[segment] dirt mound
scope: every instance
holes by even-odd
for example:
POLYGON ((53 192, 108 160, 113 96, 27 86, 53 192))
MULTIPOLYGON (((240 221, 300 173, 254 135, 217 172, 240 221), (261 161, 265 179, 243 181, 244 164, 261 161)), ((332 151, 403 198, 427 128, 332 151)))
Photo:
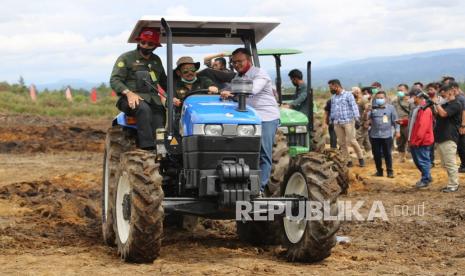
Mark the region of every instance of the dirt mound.
POLYGON ((100 218, 99 205, 100 191, 92 189, 72 188, 49 181, 42 181, 38 182, 26 182, 11 184, 0 188, 0 199, 9 201, 9 203, 21 207, 26 210, 22 216, 17 216, 12 223, 3 228, 0 227, 0 248, 38 248, 54 246, 60 246, 95 243, 100 243, 100 218))
POLYGON ((105 132, 101 130, 92 128, 88 126, 66 125, 68 124, 58 125, 53 124, 48 126, 19 125, 14 128, 4 127, 0 127, 0 153, 27 153, 42 152, 65 151, 103 151, 104 146, 105 132))

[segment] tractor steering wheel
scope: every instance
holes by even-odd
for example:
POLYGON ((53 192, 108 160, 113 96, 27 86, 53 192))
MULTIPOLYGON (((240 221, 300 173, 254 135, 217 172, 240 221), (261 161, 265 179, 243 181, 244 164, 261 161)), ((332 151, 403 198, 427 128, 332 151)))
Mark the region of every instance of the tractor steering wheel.
POLYGON ((184 100, 188 97, 193 95, 202 94, 209 94, 209 89, 199 89, 197 90, 193 90, 189 92, 187 92, 184 98, 184 100))

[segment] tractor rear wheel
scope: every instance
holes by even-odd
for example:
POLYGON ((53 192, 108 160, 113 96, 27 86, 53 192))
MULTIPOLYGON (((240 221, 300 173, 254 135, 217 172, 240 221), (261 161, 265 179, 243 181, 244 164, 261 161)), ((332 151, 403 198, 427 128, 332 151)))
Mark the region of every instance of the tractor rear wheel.
POLYGON ((163 228, 164 210, 162 204, 164 196, 162 188, 162 178, 159 173, 159 165, 156 160, 156 155, 147 151, 139 150, 135 150, 122 154, 120 166, 116 176, 118 180, 115 199, 114 216, 115 220, 114 227, 118 252, 122 259, 126 261, 144 263, 151 262, 159 256, 163 228))
POLYGON ((325 156, 326 156, 328 161, 332 161, 333 163, 332 169, 338 172, 337 182, 341 189, 341 194, 347 194, 347 193, 349 186, 349 168, 347 167, 348 159, 348 158, 344 156, 340 150, 336 149, 325 149, 324 152, 325 156))
POLYGON ((104 243, 110 246, 115 246, 115 233, 113 229, 113 215, 114 201, 116 186, 116 172, 119 166, 120 160, 120 155, 124 152, 129 150, 135 145, 134 140, 127 135, 121 127, 118 126, 108 129, 105 141, 105 145, 103 163, 102 195, 102 234, 104 243))
POLYGON ((316 118, 314 118, 313 129, 311 133, 311 151, 318 152, 322 152, 325 148, 326 141, 323 126, 322 121, 316 118))
POLYGON ((279 195, 281 183, 283 182, 285 174, 287 171, 289 164, 290 158, 288 144, 286 136, 280 131, 278 130, 275 136, 275 142, 273 146, 272 157, 272 167, 269 181, 267 186, 268 188, 267 194, 271 196, 275 195, 279 195))
MULTIPOLYGON (((332 170, 332 162, 327 161, 325 156, 319 153, 311 152, 298 156, 292 160, 281 191, 282 195, 291 197, 300 196, 310 201, 316 202, 324 206, 329 204, 329 210, 323 210, 322 213, 327 212, 332 216, 338 216, 337 198, 340 192, 340 189, 336 181, 337 173, 332 170)), ((282 227, 284 230, 284 245, 288 250, 286 255, 289 261, 310 262, 315 262, 323 260, 331 254, 331 249, 336 245, 336 233, 339 228, 339 221, 335 220, 324 220, 325 215, 321 218, 317 218, 294 220, 285 216, 282 219, 282 227)))

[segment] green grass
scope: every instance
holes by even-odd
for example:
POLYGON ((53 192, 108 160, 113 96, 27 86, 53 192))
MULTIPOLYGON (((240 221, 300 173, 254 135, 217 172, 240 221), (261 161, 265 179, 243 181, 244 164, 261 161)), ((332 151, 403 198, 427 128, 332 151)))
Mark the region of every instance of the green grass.
POLYGON ((118 114, 118 111, 115 105, 117 98, 106 96, 99 97, 96 103, 91 103, 88 95, 81 94, 73 95, 73 102, 68 102, 65 98, 64 93, 58 92, 44 92, 38 94, 36 102, 32 101, 27 93, 15 93, 7 91, 0 91, 0 112, 37 115, 57 117, 87 117, 110 118, 118 114))

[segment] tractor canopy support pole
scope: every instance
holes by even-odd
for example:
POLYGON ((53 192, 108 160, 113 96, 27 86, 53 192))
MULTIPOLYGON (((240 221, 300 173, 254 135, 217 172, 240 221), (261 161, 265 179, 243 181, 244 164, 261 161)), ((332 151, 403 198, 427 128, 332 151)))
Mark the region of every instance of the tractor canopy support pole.
POLYGON ((168 115, 167 121, 168 131, 168 137, 173 137, 173 120, 174 116, 173 97, 174 93, 173 88, 173 70, 170 68, 173 68, 172 51, 172 34, 170 26, 164 18, 162 18, 161 21, 162 26, 165 31, 166 35, 167 47, 167 66, 168 70, 167 71, 168 75, 167 84, 167 91, 168 95, 167 99, 168 115))
POLYGON ((273 56, 275 60, 276 70, 276 83, 275 81, 276 86, 276 90, 278 94, 278 100, 279 104, 282 104, 282 91, 281 87, 282 85, 281 72, 280 67, 281 69, 281 59, 279 54, 274 54, 273 56))
POLYGON ((260 63, 259 61, 257 48, 255 40, 255 35, 253 32, 250 39, 251 50, 253 58, 254 66, 256 67, 260 67, 260 63))
POLYGON ((310 110, 308 120, 309 120, 308 127, 308 133, 312 133, 314 126, 313 121, 314 123, 313 104, 313 92, 312 85, 311 66, 311 61, 308 61, 307 64, 307 97, 309 97, 309 101, 308 102, 310 110))

